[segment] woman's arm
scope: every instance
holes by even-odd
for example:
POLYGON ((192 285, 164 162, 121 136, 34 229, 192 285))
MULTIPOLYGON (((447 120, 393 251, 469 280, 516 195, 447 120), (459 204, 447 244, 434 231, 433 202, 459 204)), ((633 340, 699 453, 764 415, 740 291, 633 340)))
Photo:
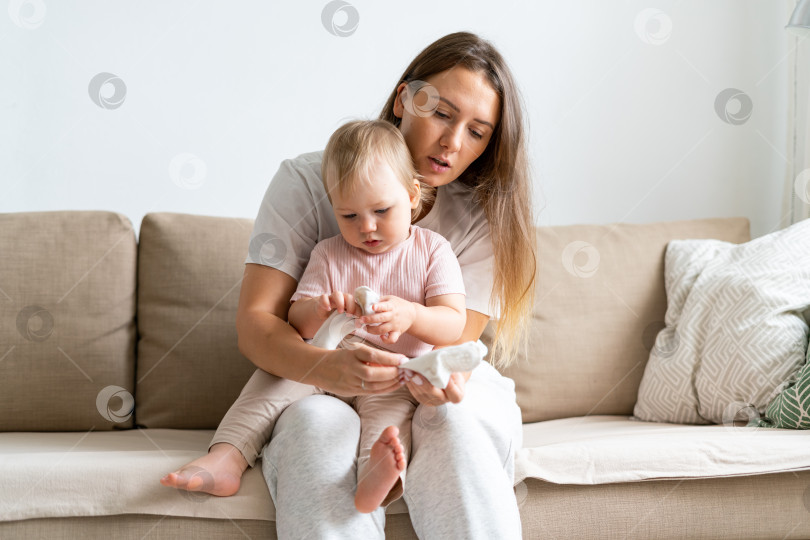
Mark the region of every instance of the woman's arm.
POLYGON ((242 283, 236 321, 239 351, 259 368, 277 376, 304 383, 311 384, 340 395, 351 395, 385 393, 399 387, 397 367, 404 356, 360 345, 355 349, 324 350, 305 343, 295 329, 286 322, 289 308, 289 300, 296 288, 296 281, 284 272, 266 266, 248 263, 246 267, 242 283))

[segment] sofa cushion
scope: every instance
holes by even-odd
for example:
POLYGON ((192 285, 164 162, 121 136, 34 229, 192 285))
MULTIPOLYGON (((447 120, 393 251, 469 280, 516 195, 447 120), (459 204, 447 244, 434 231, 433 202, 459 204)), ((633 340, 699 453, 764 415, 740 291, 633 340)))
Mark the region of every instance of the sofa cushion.
MULTIPOLYGON (((732 242, 746 242, 750 237, 748 219, 727 218, 644 224, 587 225, 537 228, 538 256, 537 291, 526 350, 520 351, 515 363, 502 372, 515 380, 518 403, 522 410, 524 422, 598 414, 632 414, 644 368, 657 333, 664 325, 666 298, 664 283, 664 251, 669 240, 681 238, 716 238, 732 242)), ((490 340, 493 332, 490 326, 485 334, 490 340)))
POLYGON ((33 538, 53 540, 73 540, 79 538, 83 540, 161 540, 183 538, 204 538, 220 540, 277 540, 276 530, 262 520, 237 520, 179 517, 156 515, 126 514, 121 515, 32 519, 20 521, 0 522, 0 538, 28 539, 33 538))
MULTIPOLYGON (((259 465, 246 471, 238 494, 226 498, 175 490, 159 485, 159 479, 168 471, 174 470, 204 453, 214 432, 205 430, 138 429, 115 432, 64 433, 0 433, 0 476, 4 483, 0 495, 0 521, 53 517, 145 514, 220 519, 275 520, 275 510, 259 465)), ((679 426, 632 421, 628 417, 596 416, 551 421, 523 426, 524 448, 516 453, 515 476, 520 501, 520 483, 531 477, 553 483, 585 485, 660 479, 702 478, 810 469, 806 448, 807 433, 793 430, 734 428, 719 426, 679 426)), ((388 515, 408 512, 402 498, 385 509, 388 515)))
POLYGON ((236 495, 224 498, 176 490, 160 485, 161 476, 204 454, 213 432, 203 430, 150 430, 137 429, 111 433, 0 433, 0 475, 3 479, 3 488, 0 492, 0 505, 3 521, 47 517, 90 516, 125 514, 153 514, 207 518, 258 519, 275 520, 274 509, 260 467, 249 469, 243 477, 241 489, 236 495))
POLYGON ((671 242, 666 251, 666 286, 669 303, 666 315, 666 327, 658 336, 643 377, 634 414, 640 419, 681 423, 729 423, 748 409, 761 415, 774 397, 795 380, 796 373, 805 361, 808 326, 801 312, 810 307, 810 220, 806 220, 739 246, 715 240, 687 240, 671 242))
POLYGON ((524 538, 596 540, 604 539, 653 540, 709 539, 713 540, 774 539, 810 539, 810 522, 808 518, 810 471, 799 472, 723 478, 647 481, 586 486, 554 484, 530 479, 516 486, 524 538))
MULTIPOLYGON (((51 518, 9 522, 0 522, 0 538, 46 538, 50 540, 73 540, 77 538, 84 540, 107 540, 111 539, 154 540, 185 538, 206 538, 220 540, 278 540, 275 527, 263 520, 207 519, 158 515, 143 515, 129 514, 109 516, 58 518, 51 518)), ((387 516, 385 524, 385 537, 400 540, 416 540, 417 538, 407 514, 387 516)))
MULTIPOLYGON (((95 516, 130 514, 144 514, 219 519, 275 520, 275 509, 262 473, 261 462, 245 471, 239 491, 231 497, 217 497, 202 493, 192 493, 162 486, 159 481, 162 476, 204 454, 214 431, 202 430, 134 429, 111 433, 0 433, 0 476, 3 480, 3 488, 0 492, 0 521, 50 517, 95 516)), ((387 508, 387 514, 406 513, 407 508, 401 499, 387 508)))
POLYGON ((145 216, 140 229, 138 276, 138 326, 139 332, 135 403, 137 424, 149 428, 211 429, 216 427, 256 368, 238 351, 235 321, 241 283, 252 224, 252 220, 165 213, 153 213, 145 216))
POLYGON ((766 474, 810 469, 810 455, 807 451, 808 433, 803 431, 715 425, 680 425, 637 421, 627 416, 610 416, 606 415, 563 419, 525 425, 523 448, 516 453, 515 467, 516 483, 530 477, 560 484, 599 484, 661 479, 684 479, 766 474))
POLYGON ((0 214, 0 373, 0 431, 53 431, 108 430, 119 427, 132 427, 132 394, 134 387, 135 339, 136 242, 131 222, 122 214, 92 211, 61 211, 0 214))

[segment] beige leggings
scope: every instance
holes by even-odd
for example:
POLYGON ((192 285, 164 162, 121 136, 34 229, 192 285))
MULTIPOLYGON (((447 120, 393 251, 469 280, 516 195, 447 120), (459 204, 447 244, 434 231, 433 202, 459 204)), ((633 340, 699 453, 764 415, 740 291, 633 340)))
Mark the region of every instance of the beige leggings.
MULTIPOLYGON (((218 443, 228 443, 238 448, 252 468, 264 445, 269 441, 277 420, 285 409, 295 401, 316 394, 327 394, 339 398, 355 408, 361 420, 361 433, 357 467, 358 481, 365 476, 372 446, 386 427, 393 425, 398 427, 400 440, 409 459, 411 444, 411 420, 418 403, 405 386, 387 394, 369 395, 346 398, 329 393, 317 387, 277 377, 259 369, 252 376, 221 422, 209 447, 218 443)), ((400 479, 392 489, 382 504, 388 504, 402 495, 405 477, 405 470, 400 475, 400 479)), ((324 441, 325 451, 329 451, 329 441, 324 441)))

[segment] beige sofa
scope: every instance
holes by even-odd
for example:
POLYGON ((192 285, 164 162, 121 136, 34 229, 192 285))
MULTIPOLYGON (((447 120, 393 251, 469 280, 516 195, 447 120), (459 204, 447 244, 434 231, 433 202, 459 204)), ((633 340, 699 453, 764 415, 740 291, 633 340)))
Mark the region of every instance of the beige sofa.
MULTIPOLYGON (((178 537, 275 538, 273 506, 259 468, 247 471, 240 493, 227 499, 180 492, 159 485, 161 475, 204 453, 212 432, 254 368, 237 350, 234 319, 252 221, 165 213, 146 215, 137 238, 130 221, 118 213, 80 212, 0 214, 0 538, 173 538, 178 537)), ((631 416, 648 354, 666 311, 662 257, 668 240, 676 238, 717 238, 740 243, 750 238, 746 219, 709 219, 668 223, 538 228, 539 283, 529 345, 519 361, 504 373, 515 380, 525 423, 524 448, 517 453, 515 490, 527 538, 810 538, 810 454, 805 433, 724 426, 682 426, 634 421, 631 416)), ((389 506, 386 529, 388 538, 415 538, 404 503, 389 506)))

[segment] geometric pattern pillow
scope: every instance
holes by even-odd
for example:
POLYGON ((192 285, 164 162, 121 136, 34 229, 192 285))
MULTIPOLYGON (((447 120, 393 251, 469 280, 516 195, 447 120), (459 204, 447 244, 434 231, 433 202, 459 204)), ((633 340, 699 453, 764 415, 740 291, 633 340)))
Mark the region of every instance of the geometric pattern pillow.
POLYGON ((766 410, 764 418, 754 418, 749 422, 748 427, 766 427, 796 429, 810 429, 810 350, 808 350, 808 356, 804 366, 797 372, 797 380, 795 384, 787 388, 773 400, 766 410))
POLYGON ((634 416, 642 420, 692 424, 730 423, 741 411, 755 409, 760 416, 778 394, 796 382, 797 372, 805 362, 808 326, 802 314, 810 305, 810 220, 805 220, 790 227, 743 244, 732 244, 715 240, 677 240, 669 242, 665 257, 665 284, 668 303, 664 329, 658 334, 640 385, 634 416))

